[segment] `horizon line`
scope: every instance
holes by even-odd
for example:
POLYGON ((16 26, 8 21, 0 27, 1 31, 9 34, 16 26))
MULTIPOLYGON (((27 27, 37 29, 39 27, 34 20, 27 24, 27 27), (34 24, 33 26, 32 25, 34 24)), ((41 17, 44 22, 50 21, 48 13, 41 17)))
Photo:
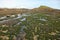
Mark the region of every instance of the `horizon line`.
MULTIPOLYGON (((40 7, 40 6, 37 7, 32 8, 24 7, 0 7, 0 9, 32 9, 40 7)), ((55 8, 51 7, 49 8, 56 9, 60 9, 60 8, 55 8)), ((45 6, 46 5, 41 5, 41 6, 45 6)), ((48 5, 47 7, 49 7, 48 5)))

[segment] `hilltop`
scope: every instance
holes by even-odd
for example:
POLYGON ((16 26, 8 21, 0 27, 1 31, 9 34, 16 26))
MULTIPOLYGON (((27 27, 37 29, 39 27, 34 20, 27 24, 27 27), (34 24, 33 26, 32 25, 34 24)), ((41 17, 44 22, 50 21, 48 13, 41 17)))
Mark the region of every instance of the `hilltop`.
POLYGON ((40 6, 40 7, 32 9, 31 11, 35 13, 60 13, 60 10, 58 9, 54 9, 47 6, 40 6))
POLYGON ((23 8, 19 9, 15 8, 11 9, 7 8, 0 8, 0 15, 3 15, 1 16, 5 15, 9 15, 22 13, 60 13, 60 10, 58 9, 54 9, 47 6, 39 6, 41 7, 30 9, 23 8))

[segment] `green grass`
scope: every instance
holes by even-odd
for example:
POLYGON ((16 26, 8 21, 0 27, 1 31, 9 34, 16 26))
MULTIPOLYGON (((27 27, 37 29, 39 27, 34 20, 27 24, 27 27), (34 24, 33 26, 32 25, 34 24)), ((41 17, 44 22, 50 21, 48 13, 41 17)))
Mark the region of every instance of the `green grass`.
MULTIPOLYGON (((28 40, 34 40, 35 35, 37 38, 37 40, 49 40, 49 39, 53 40, 57 39, 55 40, 59 40, 60 36, 59 33, 60 35, 60 21, 59 17, 60 19, 60 14, 56 15, 52 15, 41 13, 37 13, 33 14, 30 14, 30 16, 23 16, 23 17, 16 20, 17 21, 21 22, 21 24, 15 26, 13 25, 12 27, 4 28, 0 27, 0 31, 1 29, 4 30, 10 30, 7 32, 8 33, 4 35, 13 35, 17 36, 15 35, 19 34, 20 31, 22 26, 25 26, 24 31, 26 34, 25 38, 28 40), (27 18, 25 19, 27 20, 23 21, 20 20, 24 18, 27 18), (54 32, 55 34, 56 35, 53 34, 54 32), (42 20, 39 19, 44 19, 42 20), (47 21, 44 21, 45 20, 47 21), (11 32, 12 32, 12 33, 11 34, 11 32), (38 35, 38 36, 37 37, 37 35, 38 35)), ((0 34, 1 36, 1 32, 0 34)), ((10 36, 10 37, 11 37, 12 36, 10 36)), ((12 38, 12 40, 13 40, 13 39, 12 38)))

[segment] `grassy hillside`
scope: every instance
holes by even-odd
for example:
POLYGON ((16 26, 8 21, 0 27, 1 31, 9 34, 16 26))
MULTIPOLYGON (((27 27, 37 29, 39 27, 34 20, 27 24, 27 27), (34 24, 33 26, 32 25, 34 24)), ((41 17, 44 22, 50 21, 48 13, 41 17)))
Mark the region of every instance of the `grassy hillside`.
POLYGON ((11 9, 5 8, 0 8, 0 16, 3 15, 8 15, 17 14, 21 13, 19 14, 24 13, 47 13, 51 14, 56 13, 56 14, 60 13, 60 10, 51 8, 46 6, 39 6, 41 7, 31 9, 27 9, 23 8, 19 9, 15 8, 11 9))
MULTIPOLYGON (((2 37, 0 37, 0 40, 2 40, 4 38, 4 36, 8 37, 6 39, 8 38, 8 40, 13 40, 17 38, 19 39, 20 38, 24 39, 25 38, 26 40, 60 40, 60 14, 59 15, 50 15, 50 14, 45 14, 45 13, 36 13, 35 14, 33 13, 33 14, 26 14, 25 16, 22 16, 21 18, 18 18, 19 19, 13 20, 14 18, 11 19, 11 20, 7 21, 7 23, 4 23, 4 24, 0 25, 0 36, 3 36, 3 38, 2 37), (21 35, 23 35, 21 36, 21 35), (27 15, 27 16, 26 15, 27 15), (25 34, 26 33, 26 34, 25 34), (24 35, 25 35, 25 36, 24 35), (24 36, 24 37, 23 37, 24 36), (15 37, 15 38, 14 38, 15 37)), ((1 22, 1 21, 0 21, 1 22)))
POLYGON ((0 8, 0 16, 3 15, 9 15, 16 14, 25 13, 30 10, 27 9, 23 9, 25 8, 19 9, 15 9, 17 8, 13 9, 4 8, 0 8))
POLYGON ((0 18, 0 40, 17 40, 17 39, 21 40, 19 39, 24 40, 60 40, 60 10, 51 8, 46 6, 42 6, 37 8, 31 9, 1 9, 0 11, 0 15, 3 16, 3 19, 0 18), (12 17, 12 14, 14 14, 14 17, 12 17), (6 15, 11 15, 9 16, 4 16, 6 15), (16 14, 16 15, 15 16, 15 14, 16 14), (4 18, 5 17, 7 18, 4 18))

